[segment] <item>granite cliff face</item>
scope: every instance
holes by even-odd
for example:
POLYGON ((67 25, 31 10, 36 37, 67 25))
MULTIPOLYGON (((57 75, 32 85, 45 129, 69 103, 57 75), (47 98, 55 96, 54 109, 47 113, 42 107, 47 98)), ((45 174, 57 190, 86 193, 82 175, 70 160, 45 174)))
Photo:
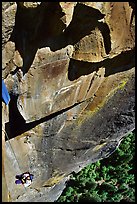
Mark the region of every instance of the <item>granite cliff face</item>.
POLYGON ((11 98, 8 108, 3 104, 2 112, 3 118, 3 128, 7 133, 10 139, 5 142, 5 135, 3 130, 3 200, 26 202, 53 202, 58 198, 65 187, 65 183, 73 171, 77 172, 82 168, 88 164, 107 157, 113 153, 120 143, 123 137, 129 132, 135 128, 135 120, 134 111, 135 101, 134 97, 135 93, 135 86, 134 82, 135 74, 135 11, 134 3, 122 2, 29 2, 3 2, 2 15, 2 76, 9 91, 11 98), (31 186, 25 189, 21 186, 14 184, 16 174, 26 171, 29 171, 34 174, 34 181, 31 186))

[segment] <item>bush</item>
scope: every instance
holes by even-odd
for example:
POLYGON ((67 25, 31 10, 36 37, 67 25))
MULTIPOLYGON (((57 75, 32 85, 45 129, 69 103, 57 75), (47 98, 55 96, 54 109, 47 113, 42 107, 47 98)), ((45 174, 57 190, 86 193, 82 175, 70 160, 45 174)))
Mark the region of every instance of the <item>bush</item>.
POLYGON ((114 153, 109 157, 105 159, 98 161, 95 163, 91 164, 84 168, 78 173, 73 173, 69 182, 68 182, 66 187, 59 199, 55 202, 135 202, 135 175, 134 177, 135 171, 135 131, 134 131, 124 138, 120 145, 114 153))

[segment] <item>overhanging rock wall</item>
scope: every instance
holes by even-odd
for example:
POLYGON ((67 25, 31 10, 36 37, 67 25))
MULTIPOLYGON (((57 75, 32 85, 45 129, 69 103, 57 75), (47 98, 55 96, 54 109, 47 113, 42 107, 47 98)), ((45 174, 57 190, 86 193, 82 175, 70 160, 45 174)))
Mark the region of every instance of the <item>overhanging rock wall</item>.
POLYGON ((7 140, 5 146, 4 172, 10 199, 12 201, 32 202, 34 201, 51 202, 56 200, 61 193, 70 174, 74 171, 78 172, 82 168, 88 164, 104 158, 113 153, 120 143, 123 137, 129 132, 135 128, 134 106, 135 84, 134 85, 135 70, 134 66, 135 54, 135 19, 134 4, 126 2, 83 2, 79 3, 75 2, 20 2, 18 3, 10 2, 3 3, 2 40, 3 45, 2 76, 10 93, 11 99, 9 106, 9 122, 2 121, 10 138, 10 143, 14 151, 15 155, 11 149, 7 140), (15 175, 28 170, 34 174, 34 181, 30 187, 26 190, 21 186, 14 185, 15 175))

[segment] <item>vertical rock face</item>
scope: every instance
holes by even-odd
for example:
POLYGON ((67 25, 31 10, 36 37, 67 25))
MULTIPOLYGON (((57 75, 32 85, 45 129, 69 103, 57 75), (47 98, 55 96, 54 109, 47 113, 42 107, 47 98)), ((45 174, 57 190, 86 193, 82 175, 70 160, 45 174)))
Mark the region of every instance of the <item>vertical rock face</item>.
POLYGON ((10 93, 11 99, 9 106, 9 120, 3 123, 10 139, 6 141, 5 147, 4 170, 3 178, 6 179, 8 192, 12 201, 34 202, 45 201, 51 202, 57 199, 65 187, 65 183, 73 171, 77 172, 82 168, 88 164, 107 157, 115 151, 123 137, 130 131, 135 128, 134 105, 134 97, 135 91, 134 78, 135 72, 134 67, 135 53, 135 14, 134 5, 127 2, 53 2, 17 2, 3 3, 2 40, 2 76, 10 93), (18 186, 14 184, 15 175, 27 171, 34 173, 34 181, 30 187, 25 190, 22 186, 18 186))
MULTIPOLYGON (((17 6, 16 6, 15 2, 2 2, 2 46, 10 40, 10 37, 13 30, 13 28, 15 24, 15 18, 16 10, 17 6)), ((4 48, 3 46, 2 48, 4 48)))
POLYGON ((5 176, 5 152, 6 154, 5 149, 5 123, 9 121, 8 116, 9 112, 8 114, 8 109, 5 104, 2 104, 2 201, 7 202, 8 200, 8 191, 7 184, 5 176))

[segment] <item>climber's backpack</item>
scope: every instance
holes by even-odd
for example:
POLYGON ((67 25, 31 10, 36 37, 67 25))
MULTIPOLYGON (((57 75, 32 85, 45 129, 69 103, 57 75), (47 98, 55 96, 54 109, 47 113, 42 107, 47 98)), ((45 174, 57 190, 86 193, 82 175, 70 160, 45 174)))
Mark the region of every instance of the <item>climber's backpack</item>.
POLYGON ((10 100, 10 96, 7 89, 5 84, 3 80, 2 81, 2 99, 7 106, 10 100))

